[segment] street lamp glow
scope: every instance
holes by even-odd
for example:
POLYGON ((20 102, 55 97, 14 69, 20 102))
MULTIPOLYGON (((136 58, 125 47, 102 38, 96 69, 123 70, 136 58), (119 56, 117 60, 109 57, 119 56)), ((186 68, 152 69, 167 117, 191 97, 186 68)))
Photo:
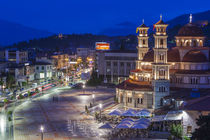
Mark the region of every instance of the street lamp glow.
POLYGON ((102 108, 102 104, 100 102, 99 106, 100 110, 102 108))
POLYGON ((42 126, 41 125, 40 129, 43 134, 44 131, 44 127, 42 126))
POLYGON ((84 88, 85 88, 85 85, 81 86, 84 88))
POLYGON ((92 94, 92 98, 94 99, 95 98, 95 94, 92 94))

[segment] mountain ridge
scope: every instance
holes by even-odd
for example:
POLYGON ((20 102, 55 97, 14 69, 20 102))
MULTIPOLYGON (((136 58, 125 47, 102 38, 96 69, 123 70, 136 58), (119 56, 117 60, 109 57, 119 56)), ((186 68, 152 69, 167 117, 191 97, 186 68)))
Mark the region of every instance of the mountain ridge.
POLYGON ((12 22, 6 20, 0 19, 0 46, 4 46, 11 45, 15 43, 27 40, 36 39, 36 38, 38 39, 43 37, 47 37, 51 35, 53 35, 53 33, 43 30, 36 29, 31 27, 28 27, 18 23, 12 22))

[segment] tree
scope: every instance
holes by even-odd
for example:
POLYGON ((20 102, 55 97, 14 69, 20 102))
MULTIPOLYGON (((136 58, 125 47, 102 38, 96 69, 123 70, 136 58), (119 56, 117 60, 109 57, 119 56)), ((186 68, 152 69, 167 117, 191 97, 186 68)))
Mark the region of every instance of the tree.
POLYGON ((90 86, 95 86, 100 85, 103 80, 102 78, 98 78, 97 76, 97 72, 95 71, 93 71, 91 76, 89 80, 87 81, 87 85, 90 86))
POLYGON ((196 131, 192 134, 192 138, 198 140, 210 140, 210 115, 206 116, 199 116, 199 119, 198 117, 196 124, 200 127, 194 130, 196 131))
POLYGON ((171 135, 178 139, 181 139, 182 137, 182 136, 183 132, 182 134, 183 130, 182 125, 180 124, 174 125, 176 124, 172 124, 170 131, 171 135))
POLYGON ((15 83, 15 79, 13 75, 7 74, 6 81, 6 87, 10 89, 12 87, 12 83, 13 85, 15 83))

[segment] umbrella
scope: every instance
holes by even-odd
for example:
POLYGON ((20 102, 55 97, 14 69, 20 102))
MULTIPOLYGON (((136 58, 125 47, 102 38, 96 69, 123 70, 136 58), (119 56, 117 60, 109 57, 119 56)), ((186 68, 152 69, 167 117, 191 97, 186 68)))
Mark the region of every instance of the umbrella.
POLYGON ((133 109, 129 109, 123 113, 122 116, 135 116, 136 112, 137 111, 133 109))
POLYGON ((118 124, 120 125, 133 125, 133 122, 129 121, 123 121, 118 124))
POLYGON ((146 118, 142 118, 136 121, 137 122, 145 122, 150 123, 150 120, 146 118))
POLYGON ((151 115, 150 111, 146 109, 143 109, 137 113, 136 112, 136 116, 146 117, 150 117, 151 115))
POLYGON ((137 129, 147 129, 148 127, 148 125, 142 124, 136 124, 134 125, 130 128, 137 129))
POLYGON ((108 115, 115 116, 119 116, 123 113, 119 110, 117 109, 113 111, 108 114, 108 115))
POLYGON ((99 127, 99 129, 113 129, 113 127, 108 123, 105 124, 99 127))
POLYGON ((124 121, 129 121, 134 122, 135 120, 131 118, 124 118, 126 119, 122 119, 121 122, 124 121))
POLYGON ((120 124, 116 126, 116 128, 121 129, 125 129, 130 128, 130 125, 122 124, 120 124))

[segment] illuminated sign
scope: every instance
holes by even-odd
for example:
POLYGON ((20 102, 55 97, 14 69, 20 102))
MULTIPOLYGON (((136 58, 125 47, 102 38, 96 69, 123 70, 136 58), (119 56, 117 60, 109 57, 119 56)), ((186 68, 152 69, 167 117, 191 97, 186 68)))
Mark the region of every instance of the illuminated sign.
POLYGON ((110 44, 105 42, 96 42, 96 48, 95 46, 96 50, 109 50, 110 48, 110 44))

